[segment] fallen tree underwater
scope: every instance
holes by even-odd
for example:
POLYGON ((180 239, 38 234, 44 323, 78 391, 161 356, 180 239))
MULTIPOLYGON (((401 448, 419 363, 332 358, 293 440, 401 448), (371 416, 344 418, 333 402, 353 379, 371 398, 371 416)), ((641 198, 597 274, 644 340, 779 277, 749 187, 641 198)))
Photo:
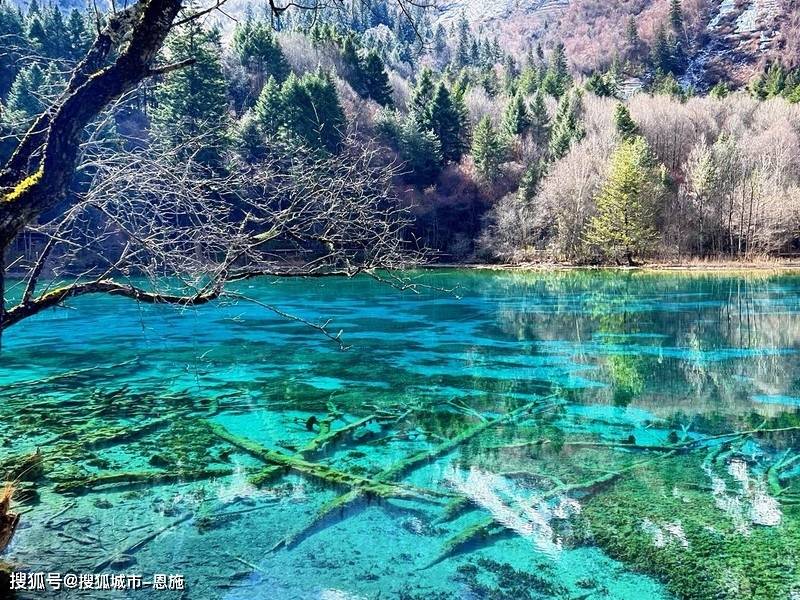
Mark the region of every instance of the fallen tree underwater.
MULTIPOLYGON (((513 527, 462 491, 430 489, 400 481, 404 476, 454 451, 491 429, 519 421, 542 425, 540 414, 565 405, 557 393, 537 398, 503 414, 460 412, 463 427, 454 437, 428 436, 428 447, 367 474, 325 464, 343 448, 375 443, 371 436, 358 436, 368 427, 391 428, 390 434, 400 432, 424 407, 399 406, 381 409, 375 408, 365 415, 348 418, 334 407, 328 406, 329 414, 316 422, 315 435, 288 453, 270 449, 250 439, 235 434, 219 423, 208 419, 207 404, 177 395, 191 406, 175 406, 170 415, 141 420, 136 426, 111 424, 99 429, 87 426, 54 435, 34 462, 29 455, 13 459, 14 472, 31 471, 33 479, 42 479, 42 462, 84 460, 91 450, 126 445, 168 436, 178 420, 194 434, 203 432, 200 442, 207 452, 222 447, 221 456, 236 452, 256 458, 263 465, 242 467, 218 467, 194 462, 176 469, 173 464, 153 464, 158 468, 139 471, 106 471, 84 476, 57 477, 53 491, 67 495, 122 489, 126 487, 178 484, 207 479, 220 479, 244 473, 256 487, 291 473, 334 489, 346 489, 320 507, 308 522, 284 535, 269 550, 290 549, 339 520, 346 509, 360 502, 365 506, 375 500, 398 499, 417 501, 441 507, 441 516, 433 522, 439 526, 452 521, 466 511, 489 511, 489 515, 452 534, 443 544, 440 552, 419 568, 424 569, 515 531, 513 527)), ((641 444, 601 439, 574 439, 562 442, 561 447, 605 450, 619 457, 638 455, 630 463, 580 481, 563 481, 556 476, 539 475, 526 468, 516 474, 549 481, 533 498, 540 502, 595 493, 617 483, 621 478, 664 459, 703 450, 713 452, 715 461, 724 459, 735 444, 750 437, 797 433, 800 427, 768 427, 764 424, 755 428, 661 444, 641 444)), ((791 468, 800 458, 787 452, 772 464, 767 474, 771 492, 790 504, 797 499, 785 482, 794 476, 791 468)), ((547 437, 529 441, 510 440, 506 445, 482 445, 487 451, 516 453, 541 450, 552 445, 547 437)), ((192 520, 199 529, 202 518, 193 512, 168 526, 172 528, 192 520)), ((160 529, 145 537, 132 551, 136 551, 160 535, 160 529)), ((387 435, 377 441, 409 440, 409 436, 387 435)), ((50 406, 43 400, 35 410, 48 411, 50 406)), ((111 559, 96 563, 102 569, 113 563, 111 559)), ((118 555, 129 555, 127 545, 118 555)), ((446 403, 445 411, 459 406, 446 403)), ((98 397, 97 404, 103 405, 105 397, 98 397)), ((216 412, 230 408, 217 405, 216 412)), ((9 514, 8 505, 0 505, 9 514)))

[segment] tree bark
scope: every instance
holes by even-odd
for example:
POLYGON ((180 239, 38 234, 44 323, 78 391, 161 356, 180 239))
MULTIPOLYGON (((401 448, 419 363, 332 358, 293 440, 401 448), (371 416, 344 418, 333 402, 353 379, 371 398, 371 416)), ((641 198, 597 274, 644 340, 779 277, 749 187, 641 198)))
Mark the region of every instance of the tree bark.
POLYGON ((110 17, 106 26, 99 34, 87 57, 76 70, 62 99, 36 121, 39 126, 47 124, 45 135, 35 126, 25 136, 0 175, 0 249, 4 251, 24 227, 65 197, 74 174, 79 157, 81 137, 87 125, 111 103, 153 73, 152 64, 163 44, 181 7, 181 0, 141 0, 136 4, 110 17), (110 65, 102 67, 113 50, 120 52, 110 65))
POLYGON ((170 304, 184 306, 199 306, 211 302, 219 297, 222 291, 221 284, 210 290, 202 290, 193 296, 176 296, 149 292, 132 286, 119 283, 109 280, 96 280, 90 282, 74 284, 53 290, 34 300, 22 303, 5 312, 5 316, 0 331, 13 325, 44 310, 58 306, 67 299, 90 294, 101 293, 129 298, 145 304, 170 304))

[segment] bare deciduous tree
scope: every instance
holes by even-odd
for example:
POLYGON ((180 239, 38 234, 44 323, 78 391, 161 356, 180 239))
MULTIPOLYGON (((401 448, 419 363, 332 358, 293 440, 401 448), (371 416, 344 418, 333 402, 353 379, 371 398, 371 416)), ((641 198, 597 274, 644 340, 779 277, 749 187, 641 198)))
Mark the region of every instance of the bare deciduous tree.
MULTIPOLYGON (((346 273, 400 265, 400 231, 407 216, 387 199, 392 168, 377 173, 375 150, 353 146, 339 158, 322 160, 303 150, 296 156, 274 157, 258 171, 244 167, 225 179, 210 179, 190 161, 174 172, 175 160, 140 153, 133 156, 89 155, 83 167, 94 176, 88 193, 73 195, 69 189, 86 150, 86 132, 112 105, 149 78, 191 65, 193 58, 175 64, 157 65, 159 52, 172 29, 224 8, 225 0, 209 0, 205 4, 175 0, 141 0, 124 9, 97 16, 97 35, 85 58, 75 67, 64 90, 27 130, 0 174, 0 332, 24 318, 76 295, 97 292, 128 296, 146 302, 203 303, 220 296, 226 281, 242 275, 237 268, 247 264, 248 275, 274 271, 275 256, 264 250, 279 240, 293 244, 298 256, 315 258, 293 264, 286 274, 316 274, 337 270, 346 273), (18 304, 5 311, 5 255, 11 243, 27 228, 46 239, 42 254, 28 265, 27 284, 18 304), (61 261, 58 271, 75 279, 55 288, 39 289, 39 280, 56 257, 61 261), (145 275, 151 284, 143 287, 117 281, 120 275, 145 275), (154 283, 160 277, 180 282, 167 292, 154 283), (40 217, 59 208, 59 217, 37 226, 40 217), (92 267, 80 269, 82 260, 92 267)), ((269 0, 273 16, 292 8, 318 11, 345 7, 341 0, 300 2, 269 0)), ((397 0, 406 16, 412 8, 430 6, 421 0, 397 0)))

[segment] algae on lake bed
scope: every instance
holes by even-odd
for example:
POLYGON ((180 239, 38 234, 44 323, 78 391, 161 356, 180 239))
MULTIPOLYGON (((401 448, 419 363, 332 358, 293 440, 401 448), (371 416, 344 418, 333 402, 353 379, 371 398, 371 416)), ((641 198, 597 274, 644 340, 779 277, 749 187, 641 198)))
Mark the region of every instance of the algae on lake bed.
POLYGON ((309 318, 332 317, 353 347, 345 353, 316 334, 244 306, 208 307, 180 312, 164 307, 136 307, 114 298, 81 299, 76 313, 49 313, 21 326, 4 340, 4 369, 0 374, 0 470, 20 480, 23 521, 3 560, 34 571, 182 573, 193 598, 765 598, 791 598, 799 592, 800 413, 786 398, 799 398, 800 278, 791 276, 717 277, 602 272, 520 273, 447 271, 423 274, 426 283, 459 290, 460 300, 444 293, 404 294, 367 279, 248 283, 250 294, 309 318))

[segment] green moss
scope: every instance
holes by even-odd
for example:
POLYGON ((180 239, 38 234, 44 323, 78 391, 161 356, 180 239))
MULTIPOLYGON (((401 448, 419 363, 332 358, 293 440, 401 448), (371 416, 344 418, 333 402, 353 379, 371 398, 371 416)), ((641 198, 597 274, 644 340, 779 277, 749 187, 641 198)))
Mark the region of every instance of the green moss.
POLYGON ((637 471, 636 476, 623 479, 612 489, 589 499, 582 514, 589 524, 593 541, 615 558, 663 580, 669 590, 678 597, 693 600, 750 598, 756 600, 770 600, 789 597, 790 591, 800 584, 800 533, 796 511, 784 508, 783 523, 774 527, 753 525, 749 534, 739 532, 727 514, 715 505, 713 497, 705 488, 699 456, 688 456, 665 462, 655 462, 637 471), (652 535, 643 525, 645 518, 654 523, 680 523, 687 545, 670 538, 664 545, 655 545, 652 535))

